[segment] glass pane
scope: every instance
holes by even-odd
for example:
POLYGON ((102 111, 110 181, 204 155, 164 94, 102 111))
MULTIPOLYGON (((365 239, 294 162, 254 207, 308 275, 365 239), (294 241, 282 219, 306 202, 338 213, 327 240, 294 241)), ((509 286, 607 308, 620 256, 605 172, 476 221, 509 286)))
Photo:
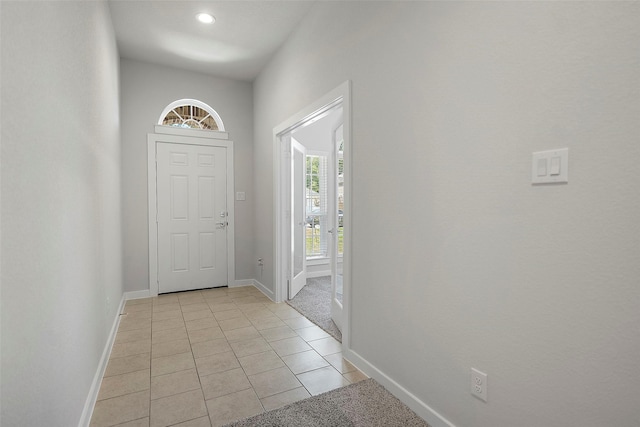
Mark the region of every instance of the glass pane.
POLYGON ((301 179, 305 173, 305 160, 301 152, 294 150, 293 169, 293 216, 294 220, 293 245, 293 256, 294 260, 293 273, 294 277, 301 273, 304 267, 305 247, 305 233, 306 227, 304 226, 305 200, 305 182, 301 179))

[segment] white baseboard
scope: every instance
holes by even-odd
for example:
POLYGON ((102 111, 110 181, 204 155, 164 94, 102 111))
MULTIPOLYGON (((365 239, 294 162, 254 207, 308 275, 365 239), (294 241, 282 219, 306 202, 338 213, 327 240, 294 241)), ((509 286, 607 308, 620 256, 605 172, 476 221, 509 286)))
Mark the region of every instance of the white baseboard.
POLYGON ((309 278, 315 278, 320 277, 331 276, 331 270, 325 270, 323 271, 318 271, 312 272, 308 271, 306 274, 306 277, 309 278))
POLYGON ((414 395, 392 379, 369 362, 351 349, 347 349, 342 356, 349 361, 360 370, 383 385, 387 390, 410 408, 426 421, 432 427, 456 427, 453 424, 414 395))
POLYGON ((146 289, 148 290, 143 290, 126 292, 124 293, 124 297, 125 301, 128 300, 147 298, 148 298, 152 295, 150 295, 150 290, 146 289))
POLYGON ((126 293, 122 297, 110 332, 108 337, 90 389, 78 426, 81 427, 88 427, 90 423, 100 388, 103 376, 107 366, 119 325, 120 315, 124 307, 126 299, 125 297, 126 293))
POLYGON ((228 287, 231 288, 242 287, 249 286, 253 286, 254 282, 252 279, 245 279, 243 280, 235 280, 235 283, 229 285, 228 287))
POLYGON ((252 280, 254 286, 270 299, 275 302, 275 296, 274 292, 270 290, 264 285, 260 282, 254 279, 255 280, 252 280))

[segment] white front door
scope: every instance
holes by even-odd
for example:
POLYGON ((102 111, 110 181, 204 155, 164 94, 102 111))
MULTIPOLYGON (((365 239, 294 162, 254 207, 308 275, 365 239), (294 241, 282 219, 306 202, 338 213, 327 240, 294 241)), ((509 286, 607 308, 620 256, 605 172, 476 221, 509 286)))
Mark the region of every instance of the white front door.
POLYGON ((227 262, 227 227, 228 223, 227 196, 227 148, 197 145, 163 143, 157 142, 157 156, 158 290, 163 293, 223 286, 228 285, 227 262))
POLYGON ((305 208, 306 194, 306 148, 295 140, 291 140, 291 224, 291 234, 292 238, 290 263, 291 269, 289 289, 289 299, 292 299, 306 284, 306 212, 305 208))

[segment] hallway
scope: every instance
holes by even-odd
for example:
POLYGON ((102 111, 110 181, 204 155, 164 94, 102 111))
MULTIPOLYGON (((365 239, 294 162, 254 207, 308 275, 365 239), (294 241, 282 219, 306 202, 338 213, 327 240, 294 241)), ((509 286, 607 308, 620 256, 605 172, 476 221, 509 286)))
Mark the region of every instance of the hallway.
POLYGON ((91 426, 125 425, 130 426, 222 426, 229 422, 266 411, 364 379, 365 375, 343 359, 339 343, 288 305, 274 303, 253 287, 239 287, 202 290, 127 301, 92 418, 91 426))

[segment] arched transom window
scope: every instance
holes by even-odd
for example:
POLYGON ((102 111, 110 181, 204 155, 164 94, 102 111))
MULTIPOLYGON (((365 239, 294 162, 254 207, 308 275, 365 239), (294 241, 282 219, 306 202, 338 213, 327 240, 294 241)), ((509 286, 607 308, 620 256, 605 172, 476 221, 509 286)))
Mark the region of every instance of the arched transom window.
POLYGON ((170 104, 164 109, 157 124, 185 128, 219 131, 225 131, 222 120, 215 110, 208 105, 200 101, 192 99, 181 99, 170 104))

